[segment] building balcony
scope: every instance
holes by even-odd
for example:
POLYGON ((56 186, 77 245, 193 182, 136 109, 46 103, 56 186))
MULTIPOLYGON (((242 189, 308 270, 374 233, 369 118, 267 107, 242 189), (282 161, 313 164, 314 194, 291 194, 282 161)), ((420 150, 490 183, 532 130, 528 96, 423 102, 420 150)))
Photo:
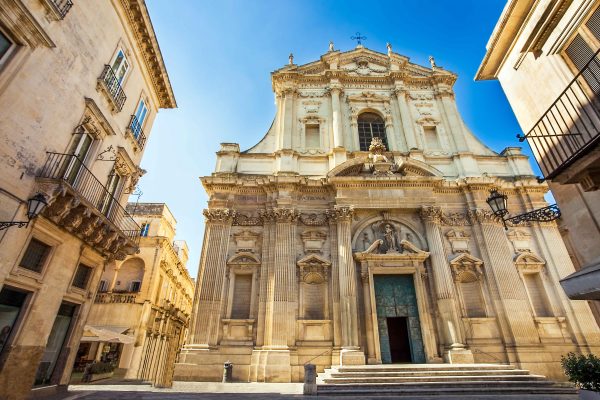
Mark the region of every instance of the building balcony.
POLYGON ((112 69, 110 65, 105 65, 101 75, 98 79, 98 89, 102 91, 106 96, 111 104, 114 112, 120 112, 122 109, 127 98, 122 88, 119 80, 112 69))
POLYGON ((600 60, 597 56, 600 50, 574 78, 527 134, 523 136, 518 136, 520 141, 527 140, 543 173, 545 179, 565 184, 580 183, 585 191, 599 190, 600 186, 600 117, 600 60))
POLYGON ((43 215, 75 235, 97 251, 108 258, 124 259, 128 255, 134 254, 138 251, 140 227, 125 210, 115 198, 83 163, 76 155, 47 152, 48 157, 41 171, 36 178, 37 184, 37 190, 44 193, 48 200, 48 205, 44 211, 43 215))
POLYGON ((134 140, 134 144, 138 150, 143 150, 146 140, 146 136, 142 128, 142 126, 135 115, 132 115, 130 122, 126 130, 127 134, 131 136, 129 137, 134 140))
POLYGON ((43 3, 48 10, 50 14, 54 19, 58 20, 62 20, 67 14, 73 5, 72 0, 44 0, 43 3))

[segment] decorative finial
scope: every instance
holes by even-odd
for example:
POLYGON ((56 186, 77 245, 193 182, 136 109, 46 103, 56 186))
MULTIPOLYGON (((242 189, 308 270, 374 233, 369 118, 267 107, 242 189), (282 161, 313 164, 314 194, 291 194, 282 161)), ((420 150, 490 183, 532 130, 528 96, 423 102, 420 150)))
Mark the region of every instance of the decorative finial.
POLYGON ((436 62, 435 64, 435 60, 433 56, 429 56, 429 59, 431 66, 432 69, 437 67, 436 62))
POLYGON ((391 56, 392 54, 392 45, 388 42, 387 44, 386 42, 387 52, 388 56, 391 56))
POLYGON ((294 57, 293 53, 290 53, 289 56, 289 65, 293 65, 294 63, 293 61, 294 57))
POLYGON ((329 46, 328 51, 331 52, 335 51, 334 49, 334 45, 333 41, 329 41, 329 46))
POLYGON ((356 40, 357 42, 357 48, 362 47, 362 41, 367 39, 367 37, 366 36, 362 36, 360 32, 356 32, 354 36, 351 36, 351 40, 356 40))

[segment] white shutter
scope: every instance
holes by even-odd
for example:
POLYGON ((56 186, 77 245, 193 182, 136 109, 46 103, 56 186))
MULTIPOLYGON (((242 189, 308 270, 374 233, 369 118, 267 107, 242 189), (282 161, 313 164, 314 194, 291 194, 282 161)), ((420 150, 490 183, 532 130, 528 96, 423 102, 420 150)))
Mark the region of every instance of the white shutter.
POLYGON ((480 281, 473 281, 471 282, 461 282, 460 286, 466 311, 468 317, 485 317, 486 315, 484 306, 484 302, 481 294, 480 281))
POLYGON ((575 66, 579 70, 583 69, 593 56, 594 53, 588 44, 581 35, 577 34, 574 39, 569 45, 566 49, 566 53, 575 66))
POLYGON ((235 274, 234 291, 231 318, 234 319, 245 319, 249 318, 251 301, 252 279, 252 275, 239 275, 235 274))
POLYGON ((324 307, 325 301, 324 297, 325 291, 325 283, 319 284, 304 284, 304 300, 305 318, 310 319, 319 320, 324 318, 324 307))
POLYGON ((541 317, 546 317, 550 315, 546 302, 545 294, 541 280, 538 273, 533 274, 523 274, 525 283, 531 302, 533 308, 536 316, 541 317))

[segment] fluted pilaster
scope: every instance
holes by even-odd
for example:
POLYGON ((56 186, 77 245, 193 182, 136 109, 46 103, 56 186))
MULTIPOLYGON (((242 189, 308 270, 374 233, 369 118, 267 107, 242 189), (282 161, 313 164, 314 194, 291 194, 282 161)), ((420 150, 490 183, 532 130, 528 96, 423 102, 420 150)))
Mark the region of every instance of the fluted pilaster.
POLYGON ((440 225, 441 221, 442 211, 440 207, 426 206, 421 209, 421 217, 425 224, 426 234, 429 250, 438 309, 442 323, 443 331, 443 344, 449 348, 457 348, 464 347, 460 336, 459 321, 452 274, 444 249, 440 225))
POLYGON ((499 321, 503 329, 508 330, 504 335, 506 341, 516 343, 539 343, 539 336, 532 315, 525 288, 513 261, 513 253, 500 220, 490 211, 479 209, 469 210, 469 217, 474 226, 482 231, 479 234, 482 239, 480 243, 482 256, 485 263, 484 269, 485 275, 490 287, 494 300, 499 306, 499 321))
POLYGON ((343 138, 342 113, 340 99, 341 88, 335 86, 330 89, 332 108, 333 135, 334 143, 334 147, 344 147, 343 138))
POLYGON ((353 215, 353 207, 336 207, 327 214, 331 219, 336 221, 337 227, 338 257, 339 278, 341 337, 341 342, 342 348, 359 348, 358 329, 357 286, 356 269, 352 255, 351 232, 351 223, 353 215))
POLYGON ((400 88, 395 91, 398 102, 400 113, 402 125, 408 148, 408 150, 415 149, 419 148, 415 133, 413 120, 411 116, 406 97, 408 92, 404 89, 400 88))
POLYGON ((256 345, 261 347, 264 343, 265 333, 266 310, 268 299, 268 283, 273 273, 273 254, 274 228, 273 219, 268 215, 261 211, 261 218, 263 222, 263 235, 262 260, 259 289, 259 305, 257 323, 256 345))
POLYGON ((197 293, 195 301, 190 341, 193 344, 205 345, 209 347, 217 345, 220 322, 220 312, 222 305, 223 286, 226 273, 226 255, 232 221, 235 216, 235 211, 225 208, 205 209, 203 213, 206 218, 206 226, 198 278, 197 293))
POLYGON ((266 309, 264 346, 272 348, 286 348, 295 344, 295 328, 297 312, 297 286, 294 250, 294 243, 296 224, 299 214, 295 209, 277 208, 269 212, 268 217, 274 220, 275 225, 274 229, 275 239, 274 243, 272 268, 269 269, 266 287, 267 300, 266 309))

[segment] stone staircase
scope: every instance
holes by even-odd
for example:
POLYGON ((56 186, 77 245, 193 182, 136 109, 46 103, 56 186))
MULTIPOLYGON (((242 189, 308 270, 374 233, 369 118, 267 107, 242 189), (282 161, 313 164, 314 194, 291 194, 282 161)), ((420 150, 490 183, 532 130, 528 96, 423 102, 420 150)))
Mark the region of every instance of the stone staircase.
POLYGON ((386 396, 421 398, 436 397, 442 399, 483 398, 487 399, 500 398, 539 399, 578 399, 577 390, 569 384, 557 383, 547 380, 544 376, 530 374, 528 370, 516 369, 513 365, 497 364, 383 364, 385 365, 337 366, 326 370, 317 377, 317 395, 349 395, 361 397, 386 396))

